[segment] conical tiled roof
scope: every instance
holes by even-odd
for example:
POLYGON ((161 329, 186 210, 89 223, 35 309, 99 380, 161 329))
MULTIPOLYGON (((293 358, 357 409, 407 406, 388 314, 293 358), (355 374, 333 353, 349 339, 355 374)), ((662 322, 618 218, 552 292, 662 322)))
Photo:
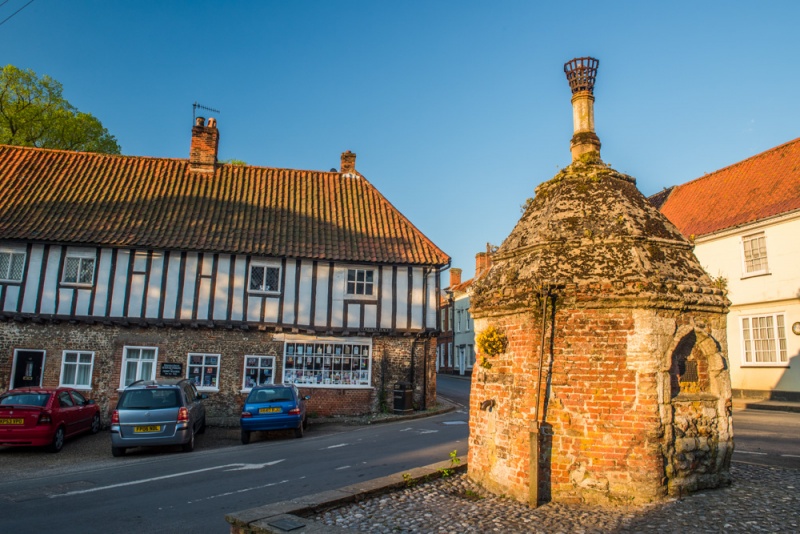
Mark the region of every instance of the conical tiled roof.
POLYGON ((606 166, 594 153, 589 153, 537 188, 535 197, 520 220, 494 256, 490 274, 476 283, 472 302, 476 310, 530 305, 542 285, 572 286, 584 299, 658 299, 723 307, 725 299, 704 271, 692 251, 692 244, 636 189, 635 180, 606 166))
POLYGON ((443 266, 450 260, 361 175, 221 164, 210 174, 190 172, 188 160, 94 154, 0 145, 0 239, 104 246, 184 250, 342 261, 443 266))

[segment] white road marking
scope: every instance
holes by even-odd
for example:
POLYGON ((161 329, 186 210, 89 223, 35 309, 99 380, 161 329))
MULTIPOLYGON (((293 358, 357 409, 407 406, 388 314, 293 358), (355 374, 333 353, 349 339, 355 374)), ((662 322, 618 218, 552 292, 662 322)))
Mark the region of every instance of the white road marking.
POLYGON ((162 480, 196 474, 221 469, 242 467, 249 464, 239 464, 229 464, 201 469, 177 473, 151 478, 103 486, 81 490, 75 490, 61 494, 49 495, 49 498, 53 498, 70 496, 90 493, 112 489, 122 487, 132 486, 162 480))
POLYGON ((223 493, 199 499, 192 501, 188 501, 187 504, 191 504, 203 501, 242 493, 274 486, 288 482, 288 480, 281 480, 283 481, 270 483, 263 485, 247 488, 240 489, 235 491, 223 493))
POLYGON ((409 427, 407 428, 401 429, 400 432, 404 432, 413 430, 413 428, 409 427))
POLYGON ((438 430, 423 430, 419 432, 419 434, 423 434, 438 433, 438 430))
POLYGON ((343 470, 351 468, 351 466, 347 465, 345 466, 343 466, 335 468, 335 470, 343 470))
POLYGON ((782 457, 799 458, 800 458, 800 455, 786 454, 781 454, 782 457))
POLYGON ((240 464, 240 467, 237 467, 230 469, 225 470, 227 471, 256 470, 259 469, 280 463, 285 460, 283 459, 278 460, 260 464, 240 464))
POLYGON ((759 452, 744 451, 740 450, 736 450, 733 452, 738 453, 746 454, 759 455, 767 455, 767 453, 759 452))
POLYGON ((460 425, 467 424, 467 422, 465 421, 446 421, 441 423, 444 425, 460 425))
POLYGON ((349 445, 346 443, 340 443, 342 444, 333 445, 326 448, 327 449, 331 449, 343 447, 349 445))

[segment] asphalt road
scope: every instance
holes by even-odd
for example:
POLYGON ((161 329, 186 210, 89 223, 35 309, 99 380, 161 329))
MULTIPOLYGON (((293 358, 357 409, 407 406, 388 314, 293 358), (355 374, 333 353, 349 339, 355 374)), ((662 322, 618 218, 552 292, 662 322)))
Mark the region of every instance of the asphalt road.
MULTIPOLYGON (((351 484, 447 459, 452 449, 466 455, 468 435, 468 413, 462 408, 455 412, 423 419, 357 427, 312 426, 304 439, 293 439, 290 434, 260 437, 248 446, 239 445, 237 429, 212 429, 198 440, 198 449, 189 454, 165 450, 134 450, 123 458, 111 458, 108 432, 69 441, 61 453, 53 454, 35 450, 0 448, 0 532, 24 533, 57 530, 69 532, 228 532, 223 517, 227 513, 351 484)), ((800 414, 754 410, 734 410, 735 448, 734 462, 800 468, 800 414)), ((439 395, 463 406, 468 406, 470 380, 449 376, 438 377, 439 395)))
POLYGON ((800 469, 800 413, 760 410, 734 410, 733 414, 735 447, 732 461, 760 465, 786 467, 800 469))
MULTIPOLYGON (((226 513, 336 488, 445 460, 453 449, 466 454, 468 430, 466 413, 453 412, 423 419, 349 428, 342 431, 315 435, 313 425, 303 439, 281 438, 257 441, 246 446, 241 445, 183 453, 134 454, 121 458, 106 457, 92 463, 82 462, 53 471, 45 470, 29 477, 0 481, 0 532, 16 533, 52 531, 121 533, 134 532, 227 532, 226 513)), ((77 449, 81 439, 67 444, 77 449)), ((108 437, 92 436, 83 439, 108 437)))

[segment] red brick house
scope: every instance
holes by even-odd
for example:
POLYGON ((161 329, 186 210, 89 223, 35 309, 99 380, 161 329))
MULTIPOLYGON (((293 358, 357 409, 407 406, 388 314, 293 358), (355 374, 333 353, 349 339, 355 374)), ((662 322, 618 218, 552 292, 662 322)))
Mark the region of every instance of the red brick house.
POLYGON ((322 172, 217 163, 219 135, 214 119, 194 125, 189 160, 109 155, 6 146, 0 146, 0 304, 0 389, 30 385, 73 385, 98 400, 106 415, 113 406, 119 391, 136 379, 175 376, 192 378, 207 395, 211 420, 236 420, 243 397, 255 383, 292 382, 312 396, 308 410, 319 415, 363 413, 382 409, 396 381, 412 382, 416 406, 421 408, 435 401, 435 356, 438 321, 439 273, 451 260, 355 170, 355 153, 342 153, 340 171, 322 172))

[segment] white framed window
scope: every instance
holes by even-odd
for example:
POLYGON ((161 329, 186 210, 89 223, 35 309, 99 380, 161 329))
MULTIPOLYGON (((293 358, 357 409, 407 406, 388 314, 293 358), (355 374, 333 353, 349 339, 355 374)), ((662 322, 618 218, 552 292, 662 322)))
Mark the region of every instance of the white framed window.
POLYGON ((274 384, 275 368, 275 356, 251 355, 245 355, 244 373, 242 389, 247 390, 258 385, 270 384, 274 384))
POLYGON ((74 285, 92 285, 94 281, 95 261, 94 255, 81 254, 75 253, 67 253, 64 264, 62 276, 62 283, 74 285))
POLYGON ((22 279, 25 261, 25 253, 21 252, 6 250, 0 250, 0 282, 21 282, 22 279))
POLYGON ((125 387, 139 380, 154 380, 156 372, 157 354, 158 349, 155 347, 124 346, 123 351, 123 357, 121 377, 121 387, 125 387))
POLYGON ((62 354, 62 364, 60 382, 60 386, 67 386, 82 389, 91 389, 91 384, 93 369, 94 352, 86 351, 69 351, 65 350, 62 354))
POLYGON ((219 386, 220 360, 220 354, 188 353, 187 378, 196 386, 198 390, 218 390, 219 386))
POLYGON ((785 320, 783 312, 782 313, 741 317, 743 358, 743 364, 755 366, 761 365, 774 366, 788 366, 787 346, 786 341, 785 320))
POLYGON ((375 271, 370 269, 348 269, 347 274, 346 291, 347 295, 366 296, 370 296, 374 295, 375 275, 375 271))
POLYGON ((290 341, 284 344, 283 383, 292 383, 306 387, 371 387, 371 361, 372 345, 369 339, 338 339, 334 340, 290 341))
POLYGON ((759 233, 742 237, 743 253, 743 267, 744 277, 761 274, 766 274, 768 271, 766 241, 765 233, 761 232, 759 233))
POLYGON ((253 262, 250 264, 248 288, 250 292, 259 293, 275 293, 280 291, 279 287, 281 270, 279 265, 262 262, 253 262))
POLYGON ((455 332, 461 332, 462 320, 463 310, 457 310, 456 315, 456 327, 455 332))

